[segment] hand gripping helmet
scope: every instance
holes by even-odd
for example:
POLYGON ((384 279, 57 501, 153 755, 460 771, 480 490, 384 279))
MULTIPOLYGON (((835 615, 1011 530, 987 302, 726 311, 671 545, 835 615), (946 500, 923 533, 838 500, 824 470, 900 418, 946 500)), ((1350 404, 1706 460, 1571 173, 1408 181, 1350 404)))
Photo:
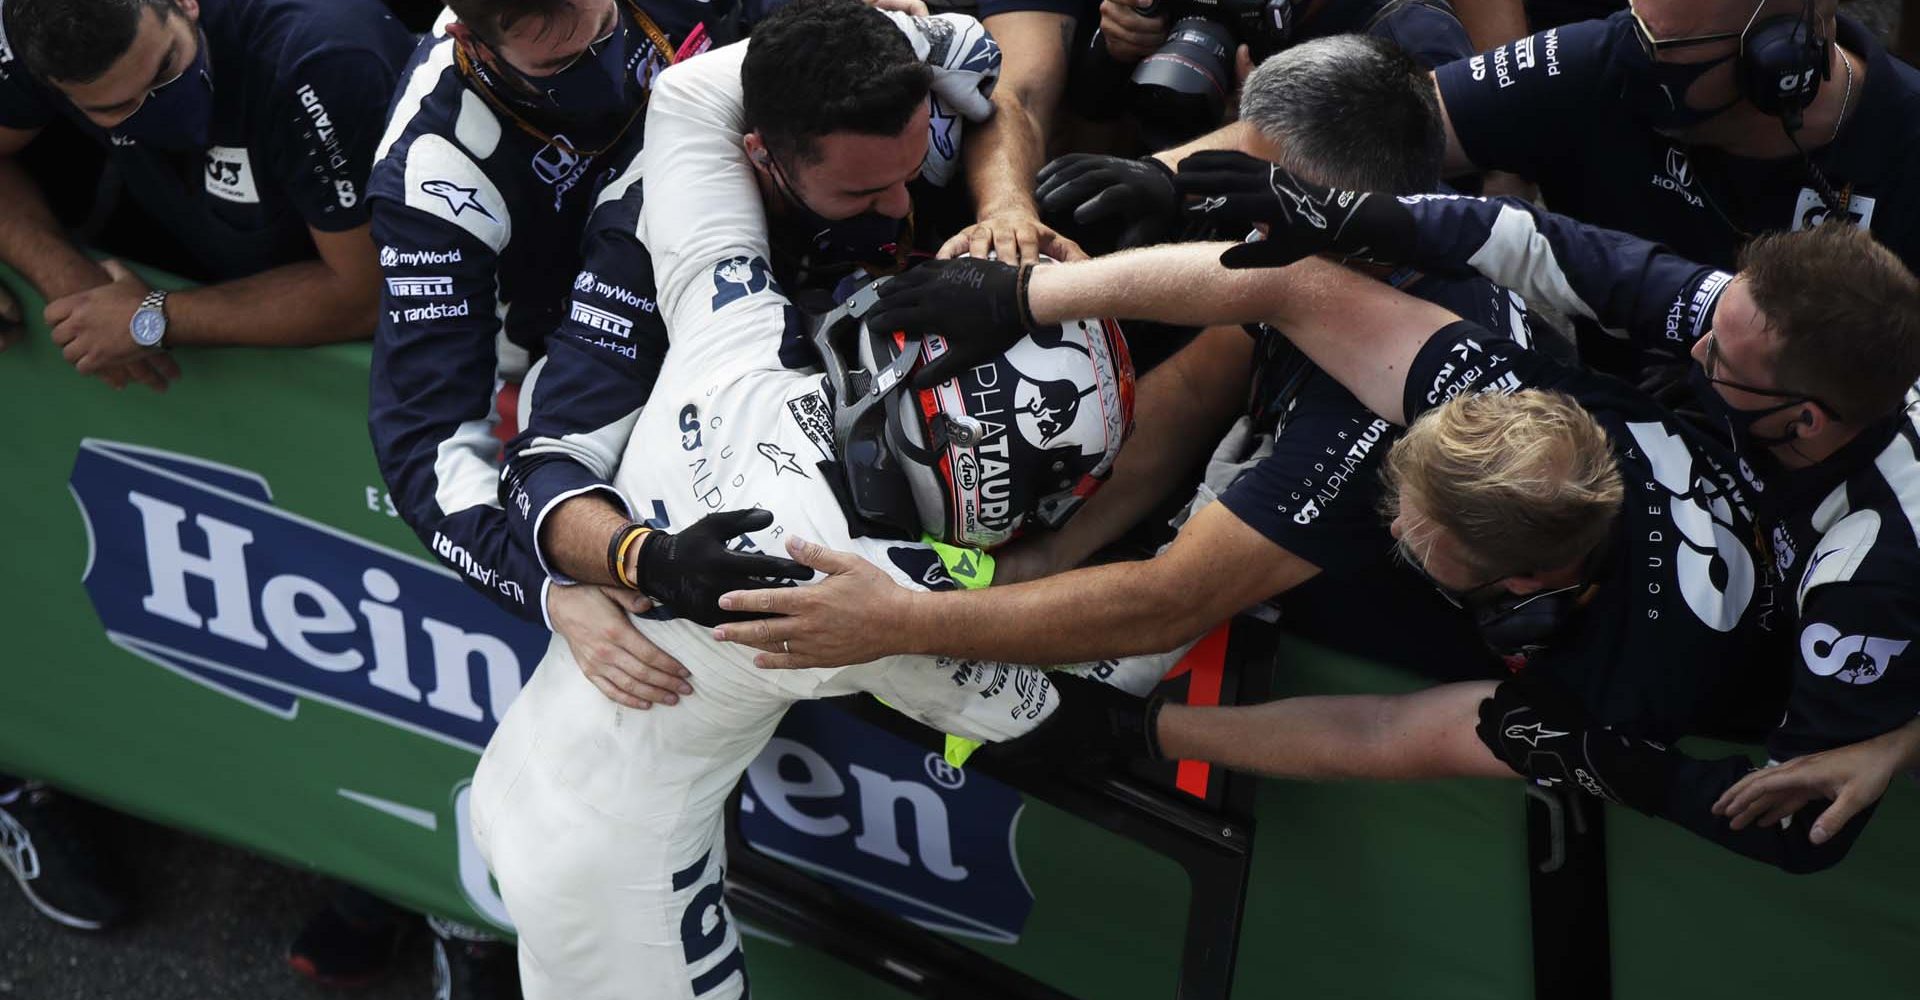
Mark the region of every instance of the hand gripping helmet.
MULTIPOLYGON (((1134 375, 1124 338, 1113 320, 1082 319, 1045 327, 1015 343, 1005 354, 931 390, 912 390, 906 380, 923 355, 921 339, 869 328, 862 319, 875 302, 883 277, 822 318, 814 334, 834 401, 834 429, 840 466, 835 487, 857 528, 873 534, 917 538, 924 534, 950 544, 989 548, 1011 540, 1033 516, 1049 526, 1060 526, 1109 474, 1124 438, 1131 431, 1134 375)), ((937 357, 946 345, 937 337, 928 340, 929 357, 937 357)))

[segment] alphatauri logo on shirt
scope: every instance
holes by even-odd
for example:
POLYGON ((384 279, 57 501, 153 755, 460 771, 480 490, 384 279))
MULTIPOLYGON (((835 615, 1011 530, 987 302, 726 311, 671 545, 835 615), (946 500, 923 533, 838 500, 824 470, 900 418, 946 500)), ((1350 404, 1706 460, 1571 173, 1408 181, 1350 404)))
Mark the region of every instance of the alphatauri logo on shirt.
POLYGON ((243 204, 259 204, 260 199, 247 148, 212 146, 206 152, 206 171, 205 189, 209 194, 227 201, 243 204))

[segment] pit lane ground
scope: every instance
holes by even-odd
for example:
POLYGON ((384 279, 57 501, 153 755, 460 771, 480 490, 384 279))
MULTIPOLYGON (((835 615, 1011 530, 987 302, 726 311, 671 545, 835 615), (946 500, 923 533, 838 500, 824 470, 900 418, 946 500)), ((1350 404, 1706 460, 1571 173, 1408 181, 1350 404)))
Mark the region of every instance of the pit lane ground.
POLYGON ((0 1000, 428 1000, 432 995, 428 934, 423 923, 404 945, 396 973, 371 987, 349 991, 323 988, 296 975, 285 964, 286 947, 307 918, 324 904, 328 891, 323 878, 181 832, 129 819, 124 822, 124 858, 131 867, 138 909, 125 926, 96 936, 70 931, 38 916, 10 880, 0 875, 0 1000))

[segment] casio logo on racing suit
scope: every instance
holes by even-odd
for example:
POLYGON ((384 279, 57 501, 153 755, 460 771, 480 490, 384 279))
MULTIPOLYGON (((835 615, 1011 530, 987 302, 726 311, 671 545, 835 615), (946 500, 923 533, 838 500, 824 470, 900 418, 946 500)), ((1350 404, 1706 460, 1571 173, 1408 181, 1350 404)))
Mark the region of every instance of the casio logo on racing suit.
POLYGON ((1892 662, 1908 648, 1911 640, 1893 640, 1861 635, 1845 635, 1830 625, 1816 622, 1805 626, 1800 639, 1801 655, 1810 672, 1820 677, 1831 677, 1843 683, 1858 685, 1870 684, 1880 679, 1892 662))
POLYGON ((446 202, 455 217, 462 215, 466 210, 471 209, 490 220, 498 222, 498 218, 481 204, 477 197, 478 189, 473 187, 464 187, 447 180, 434 179, 421 182, 420 189, 423 193, 440 199, 446 202))
POLYGON ((453 295, 453 283, 451 277, 441 276, 423 276, 417 277, 386 278, 389 293, 395 297, 408 298, 435 298, 453 295))
POLYGON ((715 290, 711 308, 716 310, 756 292, 767 290, 772 284, 767 263, 761 257, 735 256, 716 265, 713 274, 715 290))
POLYGON ((379 261, 381 266, 387 268, 403 266, 442 265, 462 262, 462 252, 459 248, 443 251, 425 250, 403 251, 391 246, 383 246, 380 252, 379 261))

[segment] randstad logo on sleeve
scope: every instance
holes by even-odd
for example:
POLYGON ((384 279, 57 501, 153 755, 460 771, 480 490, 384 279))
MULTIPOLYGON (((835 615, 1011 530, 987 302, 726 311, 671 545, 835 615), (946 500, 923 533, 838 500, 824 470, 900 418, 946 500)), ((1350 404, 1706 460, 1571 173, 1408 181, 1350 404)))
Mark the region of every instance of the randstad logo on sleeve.
POLYGON ((275 507, 267 481, 256 474, 185 455, 89 438, 81 443, 70 485, 91 542, 83 582, 110 641, 157 666, 279 717, 293 720, 303 701, 318 701, 459 747, 480 751, 549 643, 547 633, 503 614, 443 567, 360 539, 275 507))
POLYGON ((1018 942, 1035 901, 1016 856, 1015 827, 1024 802, 1018 792, 980 772, 956 770, 935 754, 821 702, 801 702, 791 707, 774 737, 747 770, 740 808, 740 833, 752 849, 820 877, 867 903, 931 929, 1001 943, 1018 942))

